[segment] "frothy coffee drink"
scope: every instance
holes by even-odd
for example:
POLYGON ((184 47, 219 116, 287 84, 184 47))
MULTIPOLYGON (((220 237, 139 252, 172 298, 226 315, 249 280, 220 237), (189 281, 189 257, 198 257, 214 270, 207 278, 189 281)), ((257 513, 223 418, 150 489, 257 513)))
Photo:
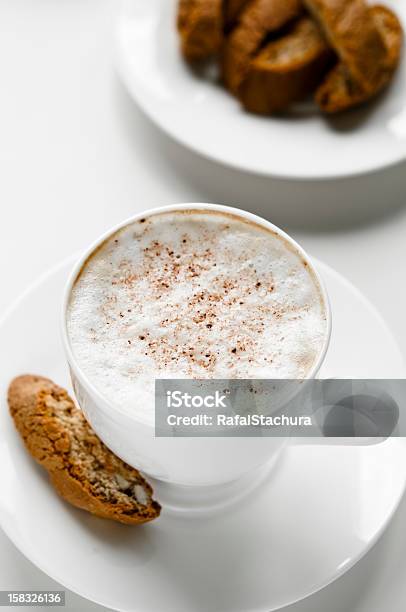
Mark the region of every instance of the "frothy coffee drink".
POLYGON ((327 331, 326 308, 317 278, 302 257, 291 244, 277 233, 236 215, 211 211, 188 210, 160 213, 138 221, 120 230, 101 245, 85 263, 74 285, 68 309, 68 334, 74 355, 83 371, 104 396, 115 404, 132 411, 145 411, 153 395, 155 378, 304 378, 320 356, 327 331))

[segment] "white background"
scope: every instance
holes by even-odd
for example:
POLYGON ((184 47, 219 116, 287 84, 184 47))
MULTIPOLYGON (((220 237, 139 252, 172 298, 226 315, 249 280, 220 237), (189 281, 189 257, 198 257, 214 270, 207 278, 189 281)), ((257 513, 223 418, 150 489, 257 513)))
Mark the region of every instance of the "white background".
MULTIPOLYGON (((0 316, 26 287, 50 266, 85 246, 109 226, 144 208, 176 202, 215 202, 237 205, 261 214, 287 230, 310 252, 352 280, 381 311, 406 354, 406 292, 405 285, 406 243, 406 210, 404 204, 406 185, 406 164, 377 175, 333 183, 291 183, 245 175, 216 165, 181 148, 159 132, 135 108, 118 81, 113 68, 113 27, 118 3, 111 0, 0 0, 0 316)), ((403 502, 392 524, 377 546, 347 575, 317 595, 288 609, 292 612, 403 612, 406 598, 406 502, 403 502)), ((0 589, 43 589, 59 587, 21 556, 0 531, 0 589)), ((93 610, 102 609, 68 593, 68 610, 93 610)), ((371 338, 371 350, 380 351, 371 338)))

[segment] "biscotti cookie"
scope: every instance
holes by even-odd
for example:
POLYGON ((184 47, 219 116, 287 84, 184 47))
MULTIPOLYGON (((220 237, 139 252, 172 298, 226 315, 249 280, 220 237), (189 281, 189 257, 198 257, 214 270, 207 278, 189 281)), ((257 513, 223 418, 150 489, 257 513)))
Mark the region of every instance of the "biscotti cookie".
POLYGON ((252 61, 246 78, 240 88, 238 97, 248 111, 261 114, 270 114, 284 110, 293 103, 302 99, 314 91, 315 87, 321 82, 334 57, 319 26, 310 17, 306 16, 297 21, 286 34, 270 42, 252 61))
POLYGON ((385 44, 368 5, 364 0, 304 0, 305 5, 319 22, 332 46, 354 82, 358 87, 366 92, 375 91, 387 69, 387 56, 385 44))
POLYGON ((13 380, 8 390, 8 402, 11 415, 27 449, 37 462, 48 471, 51 482, 62 497, 76 507, 86 510, 97 516, 128 524, 137 524, 151 521, 160 515, 160 505, 152 499, 152 489, 138 471, 132 468, 112 453, 95 434, 66 391, 54 384, 51 380, 38 376, 24 375, 13 380))
POLYGON ((237 95, 241 84, 246 76, 252 59, 257 53, 265 39, 270 33, 277 31, 302 12, 302 4, 300 0, 252 0, 243 10, 236 26, 225 40, 222 53, 222 76, 225 84, 231 92, 237 95))
POLYGON ((217 53, 220 49, 223 36, 223 5, 222 0, 180 0, 179 4, 177 24, 181 40, 181 47, 182 53, 186 60, 192 62, 204 60, 217 53))
POLYGON ((379 93, 390 81, 400 61, 401 51, 403 40, 403 32, 402 27, 396 15, 386 7, 378 5, 370 8, 372 15, 384 41, 387 51, 386 70, 382 71, 381 78, 377 81, 374 89, 366 91, 354 80, 343 62, 339 62, 336 66, 327 76, 316 92, 315 100, 323 112, 331 114, 341 112, 366 102, 379 93))

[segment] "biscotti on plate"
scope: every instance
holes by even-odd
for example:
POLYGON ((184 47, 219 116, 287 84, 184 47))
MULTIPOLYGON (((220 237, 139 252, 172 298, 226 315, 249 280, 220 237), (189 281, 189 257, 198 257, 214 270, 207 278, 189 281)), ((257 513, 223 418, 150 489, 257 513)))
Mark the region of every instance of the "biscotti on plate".
POLYGON ((345 65, 349 73, 358 84, 366 91, 373 90, 382 77, 382 72, 386 71, 386 47, 369 7, 365 0, 304 0, 307 7, 318 21, 339 58, 345 65))
POLYGON ((224 42, 221 60, 222 78, 227 88, 234 94, 238 94, 239 88, 248 72, 251 62, 260 49, 266 38, 271 33, 277 31, 302 12, 303 8, 300 0, 253 0, 246 5, 241 14, 236 25, 224 42))
POLYGON ((380 76, 375 82, 374 87, 365 89, 352 75, 347 65, 341 61, 337 64, 317 90, 315 99, 321 110, 326 113, 338 113, 357 106, 366 102, 380 92, 383 88, 389 84, 398 65, 400 60, 403 37, 402 27, 396 15, 386 7, 379 5, 371 7, 370 12, 385 44, 386 51, 385 70, 380 71, 380 76))
POLYGON ((215 55, 218 59, 222 81, 228 90, 240 101, 247 111, 265 115, 283 112, 296 102, 312 94, 321 112, 332 114, 350 109, 368 101, 379 93, 392 79, 400 61, 403 37, 402 25, 392 10, 380 5, 372 6, 365 0, 226 0, 222 2, 211 0, 180 0, 178 22, 184 56, 191 61, 215 55))
POLYGON ((333 59, 333 55, 319 26, 310 17, 305 16, 295 22, 286 34, 268 43, 256 57, 251 61, 248 73, 239 90, 238 96, 245 108, 249 111, 261 114, 271 114, 281 111, 310 94, 320 82, 333 59))
POLYGON ((181 47, 183 55, 187 61, 199 61, 204 60, 217 53, 220 49, 223 38, 223 5, 222 0, 180 0, 178 11, 177 25, 181 41, 181 47))
POLYGON ((14 379, 9 387, 8 398, 10 413, 28 451, 37 462, 47 470, 51 482, 59 494, 70 503, 97 516, 128 524, 138 524, 148 522, 160 515, 160 505, 152 499, 152 489, 140 473, 125 463, 110 451, 99 439, 66 391, 48 379, 39 376, 25 375, 14 379))

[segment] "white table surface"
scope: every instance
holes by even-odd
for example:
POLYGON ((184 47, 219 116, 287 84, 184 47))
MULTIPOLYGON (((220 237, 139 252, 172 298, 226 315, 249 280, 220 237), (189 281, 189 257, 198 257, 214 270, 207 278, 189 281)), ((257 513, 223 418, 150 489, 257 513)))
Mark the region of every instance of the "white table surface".
MULTIPOLYGON (((266 216, 298 239, 305 249, 343 273, 369 297, 383 314, 406 354, 406 291, 405 287, 406 241, 406 164, 380 174, 334 183, 291 183, 245 175, 216 165, 181 148, 157 131, 133 105, 114 74, 112 36, 117 0, 0 0, 0 314, 4 312, 25 287, 54 263, 84 247, 108 227, 142 208, 182 201, 210 201, 238 205, 266 216)), ((389 529, 372 551, 348 574, 315 596, 288 609, 293 612, 403 612, 406 599, 406 503, 405 499, 389 529)), ((59 586, 24 559, 0 531, 0 589, 55 589, 59 586)), ((68 592, 67 610, 96 610, 100 608, 68 592)))

